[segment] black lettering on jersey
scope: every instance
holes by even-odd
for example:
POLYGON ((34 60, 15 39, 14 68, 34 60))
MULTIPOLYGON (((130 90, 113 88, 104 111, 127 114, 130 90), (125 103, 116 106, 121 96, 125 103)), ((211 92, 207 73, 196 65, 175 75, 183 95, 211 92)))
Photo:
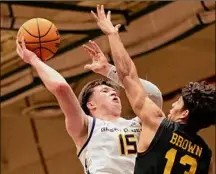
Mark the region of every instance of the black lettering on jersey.
POLYGON ((124 128, 124 132, 128 132, 129 131, 128 128, 124 128))
POLYGON ((141 128, 135 128, 137 129, 132 129, 131 132, 138 133, 136 132, 141 132, 141 128))
POLYGON ((116 132, 121 130, 117 128, 113 128, 103 127, 101 128, 101 132, 106 132, 107 131, 112 132, 116 132))

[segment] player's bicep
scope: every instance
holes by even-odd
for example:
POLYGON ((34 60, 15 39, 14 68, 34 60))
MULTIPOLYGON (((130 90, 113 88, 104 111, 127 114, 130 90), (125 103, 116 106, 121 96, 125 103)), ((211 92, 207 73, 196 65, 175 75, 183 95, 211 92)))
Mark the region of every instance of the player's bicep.
POLYGON ((149 98, 147 93, 145 91, 138 78, 135 80, 129 77, 124 79, 126 81, 124 82, 125 86, 126 94, 134 111, 139 118, 143 121, 149 118, 154 117, 159 117, 163 116, 163 113, 161 109, 149 98))
POLYGON ((164 114, 162 110, 147 96, 148 97, 145 97, 142 107, 140 110, 140 114, 142 118, 143 117, 145 119, 157 117, 164 117, 164 114))
POLYGON ((129 76, 128 76, 124 78, 123 82, 125 87, 125 91, 128 99, 131 105, 131 106, 136 114, 138 113, 136 112, 139 112, 144 100, 147 95, 147 93, 145 93, 143 88, 138 78, 136 79, 134 79, 129 76))
POLYGON ((75 142, 79 140, 82 137, 86 135, 87 135, 88 130, 87 127, 87 117, 83 110, 82 109, 77 99, 77 98, 72 90, 69 85, 68 86, 64 86, 58 89, 58 90, 56 93, 56 97, 61 108, 65 116, 65 120, 66 126, 67 131, 71 137, 72 137, 75 142))

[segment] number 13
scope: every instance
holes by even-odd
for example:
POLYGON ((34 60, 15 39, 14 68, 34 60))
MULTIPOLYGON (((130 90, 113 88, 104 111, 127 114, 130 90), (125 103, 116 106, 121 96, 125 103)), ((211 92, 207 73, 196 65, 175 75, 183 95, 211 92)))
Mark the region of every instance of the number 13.
MULTIPOLYGON (((164 172, 163 174, 170 174, 174 163, 177 152, 177 150, 173 148, 171 148, 166 154, 165 159, 166 157, 167 161, 164 172)), ((190 169, 189 172, 187 171, 184 172, 184 174, 195 174, 197 167, 197 163, 196 159, 188 155, 184 155, 180 160, 180 164, 185 165, 187 164, 190 165, 190 169)))

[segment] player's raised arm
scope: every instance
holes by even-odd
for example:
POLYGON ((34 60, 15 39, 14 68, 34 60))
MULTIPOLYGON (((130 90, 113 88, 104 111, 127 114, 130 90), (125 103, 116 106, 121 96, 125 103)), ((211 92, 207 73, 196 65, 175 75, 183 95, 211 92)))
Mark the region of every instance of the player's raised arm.
MULTIPOLYGON (((122 83, 122 82, 118 76, 115 66, 110 64, 100 48, 95 42, 90 40, 89 43, 89 45, 83 45, 83 47, 86 52, 89 56, 92 61, 91 64, 89 64, 85 65, 85 69, 88 69, 93 71, 96 73, 103 75, 112 80, 120 86, 124 88, 124 86, 122 83)), ((142 85, 146 90, 148 94, 148 95, 151 99, 153 101, 161 108, 162 108, 163 101, 162 94, 158 87, 149 81, 139 78, 140 81, 142 85)))
POLYGON ((148 94, 146 90, 141 84, 138 77, 137 71, 134 64, 126 50, 123 45, 118 34, 118 28, 120 27, 119 25, 113 26, 111 22, 111 12, 109 11, 107 15, 105 14, 103 5, 99 6, 98 4, 97 9, 97 16, 93 11, 91 12, 97 23, 98 25, 105 34, 108 35, 109 40, 112 53, 114 62, 115 64, 118 75, 123 84, 124 85, 127 96, 134 111, 141 119, 142 120, 147 123, 150 119, 148 118, 161 117, 164 115, 161 109, 153 102, 149 99, 148 94))
POLYGON ((22 59, 23 59, 23 61, 33 66, 36 70, 43 82, 46 87, 51 93, 55 95, 64 114, 65 115, 66 127, 69 134, 73 139, 75 143, 78 147, 82 146, 84 139, 86 138, 88 129, 87 128, 87 117, 81 107, 73 91, 69 85, 63 77, 56 71, 47 65, 38 58, 35 53, 34 53, 26 48, 25 43, 23 38, 22 41, 22 48, 19 44, 17 40, 17 52, 22 59))

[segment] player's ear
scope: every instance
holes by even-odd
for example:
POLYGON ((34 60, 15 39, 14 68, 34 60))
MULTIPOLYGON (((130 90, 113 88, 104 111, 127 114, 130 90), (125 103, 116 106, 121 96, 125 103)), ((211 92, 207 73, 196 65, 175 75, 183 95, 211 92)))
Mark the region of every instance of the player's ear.
POLYGON ((96 104, 92 101, 88 101, 90 102, 87 102, 87 106, 89 110, 95 109, 96 108, 96 104))
POLYGON ((181 118, 183 119, 187 118, 189 114, 189 110, 187 109, 186 109, 182 111, 181 118))

